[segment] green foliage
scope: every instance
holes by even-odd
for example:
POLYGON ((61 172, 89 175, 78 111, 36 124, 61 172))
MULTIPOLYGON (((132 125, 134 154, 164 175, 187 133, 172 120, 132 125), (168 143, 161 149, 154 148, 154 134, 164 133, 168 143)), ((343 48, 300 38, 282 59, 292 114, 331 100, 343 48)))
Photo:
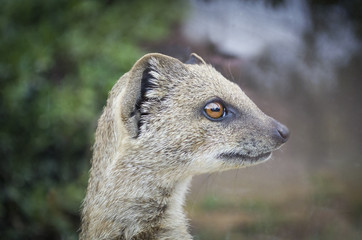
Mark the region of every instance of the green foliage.
POLYGON ((180 2, 159 0, 149 1, 118 1, 24 0, 2 0, 0 11, 0 154, 1 163, 0 174, 0 227, 1 237, 5 239, 76 239, 79 226, 79 216, 81 201, 85 193, 91 154, 90 149, 97 118, 106 100, 108 92, 114 83, 144 52, 139 46, 143 43, 158 40, 168 35, 171 25, 181 17, 180 2))

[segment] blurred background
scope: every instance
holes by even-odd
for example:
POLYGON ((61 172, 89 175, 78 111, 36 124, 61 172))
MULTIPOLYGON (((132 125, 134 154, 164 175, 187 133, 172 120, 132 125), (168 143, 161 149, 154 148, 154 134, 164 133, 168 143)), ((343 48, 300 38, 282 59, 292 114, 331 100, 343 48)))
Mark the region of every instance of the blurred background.
POLYGON ((191 231, 196 239, 362 239, 362 59, 362 2, 358 0, 342 1, 267 0, 261 1, 234 0, 174 1, 56 0, 40 1, 0 0, 0 229, 0 239, 77 239, 80 222, 80 205, 85 194, 96 122, 106 101, 108 92, 119 77, 130 69, 136 60, 147 52, 160 52, 186 61, 191 52, 196 52, 225 76, 240 85, 262 110, 288 126, 292 133, 290 140, 266 163, 250 168, 195 177, 187 201, 188 216, 191 220, 191 231))

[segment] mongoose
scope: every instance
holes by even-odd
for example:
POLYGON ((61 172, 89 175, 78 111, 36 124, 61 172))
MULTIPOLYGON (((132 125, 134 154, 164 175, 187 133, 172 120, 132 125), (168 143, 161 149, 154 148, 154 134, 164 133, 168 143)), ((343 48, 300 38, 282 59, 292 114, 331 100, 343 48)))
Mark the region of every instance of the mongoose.
POLYGON ((184 198, 193 175, 250 166, 270 159, 271 153, 288 140, 289 129, 263 113, 244 93, 238 86, 225 78, 196 54, 192 54, 190 60, 185 64, 171 57, 155 53, 146 55, 136 62, 132 69, 120 78, 110 92, 107 103, 99 120, 96 132, 91 169, 87 192, 83 205, 80 239, 120 239, 124 240, 157 239, 192 239, 187 229, 187 221, 183 210, 184 198))

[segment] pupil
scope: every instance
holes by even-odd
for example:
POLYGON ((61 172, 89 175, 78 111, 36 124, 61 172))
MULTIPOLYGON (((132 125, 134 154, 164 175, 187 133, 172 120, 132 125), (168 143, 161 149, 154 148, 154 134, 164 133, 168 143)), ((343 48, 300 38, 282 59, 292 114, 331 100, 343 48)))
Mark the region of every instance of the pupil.
POLYGON ((212 110, 210 111, 215 112, 220 112, 220 108, 216 107, 210 109, 212 110))

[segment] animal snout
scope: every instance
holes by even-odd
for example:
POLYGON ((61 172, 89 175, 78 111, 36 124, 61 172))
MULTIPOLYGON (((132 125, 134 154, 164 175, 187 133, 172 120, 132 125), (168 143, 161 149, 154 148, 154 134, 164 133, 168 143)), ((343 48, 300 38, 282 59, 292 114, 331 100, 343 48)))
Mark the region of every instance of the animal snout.
POLYGON ((290 132, 288 128, 284 125, 276 121, 275 120, 274 126, 275 126, 273 131, 273 135, 274 139, 282 144, 286 142, 288 139, 290 135, 290 132))

